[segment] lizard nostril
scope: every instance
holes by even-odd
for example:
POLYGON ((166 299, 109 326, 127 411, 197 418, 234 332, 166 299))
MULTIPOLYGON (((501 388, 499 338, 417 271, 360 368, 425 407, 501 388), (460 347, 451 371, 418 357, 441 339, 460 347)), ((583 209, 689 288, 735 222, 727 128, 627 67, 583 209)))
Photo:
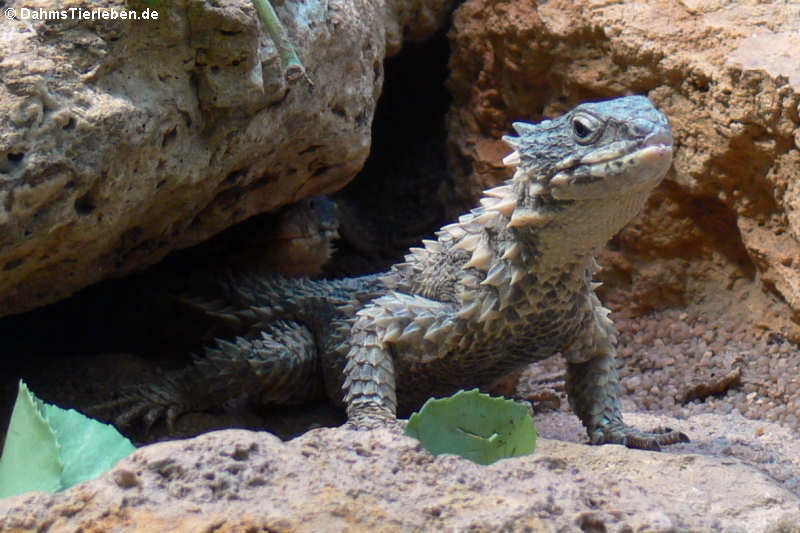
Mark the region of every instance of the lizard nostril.
POLYGON ((673 144, 673 139, 671 133, 668 129, 657 128, 648 135, 645 140, 645 144, 651 146, 660 144, 670 146, 673 144))

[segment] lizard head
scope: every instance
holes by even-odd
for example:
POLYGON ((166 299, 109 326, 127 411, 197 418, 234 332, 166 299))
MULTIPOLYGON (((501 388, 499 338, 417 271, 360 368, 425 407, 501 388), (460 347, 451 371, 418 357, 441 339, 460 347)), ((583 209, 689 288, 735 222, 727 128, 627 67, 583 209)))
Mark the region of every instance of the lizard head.
POLYGON ((645 96, 628 96, 606 101, 582 104, 560 117, 535 124, 517 122, 512 125, 520 137, 507 136, 502 139, 515 150, 503 162, 517 167, 513 182, 523 182, 534 187, 527 189, 559 201, 595 200, 627 193, 646 192, 654 188, 665 175, 671 162, 673 138, 667 119, 645 96))

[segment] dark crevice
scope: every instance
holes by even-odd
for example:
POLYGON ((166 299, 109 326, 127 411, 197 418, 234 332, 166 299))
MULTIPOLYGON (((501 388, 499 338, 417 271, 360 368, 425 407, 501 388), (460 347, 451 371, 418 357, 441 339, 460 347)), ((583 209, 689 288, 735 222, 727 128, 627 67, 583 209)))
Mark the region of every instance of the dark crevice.
POLYGON ((83 216, 87 215, 93 212, 96 207, 95 202, 91 194, 92 193, 86 193, 75 201, 74 206, 75 211, 78 215, 83 216))
POLYGON ((164 134, 162 141, 162 149, 166 149, 172 144, 173 144, 177 137, 177 129, 178 128, 174 127, 164 134))
POLYGON ((347 117, 346 112, 343 107, 339 104, 333 104, 331 107, 331 112, 338 117, 346 119, 347 117))
POLYGON ((237 184, 241 178, 245 177, 247 173, 247 169, 239 169, 230 172, 226 177, 224 181, 229 184, 237 184))
POLYGON ((7 153, 4 159, 0 159, 0 173, 8 174, 14 171, 19 168, 26 154, 19 152, 10 152, 12 153, 7 153))
POLYGON ((3 271, 8 271, 12 270, 16 268, 24 263, 24 259, 19 258, 8 261, 3 267, 3 271))
POLYGON ((446 222, 443 207, 437 193, 447 174, 445 155, 446 130, 445 119, 451 98, 445 87, 448 70, 449 44, 445 33, 441 32, 424 43, 408 45, 396 56, 386 61, 383 92, 378 101, 372 125, 372 143, 371 152, 362 170, 350 184, 333 197, 340 209, 340 239, 337 243, 338 252, 326 271, 329 276, 350 275, 383 270, 401 259, 407 250, 446 222))
POLYGON ((330 166, 324 165, 323 165, 312 172, 312 177, 318 177, 323 175, 328 172, 331 168, 330 166))

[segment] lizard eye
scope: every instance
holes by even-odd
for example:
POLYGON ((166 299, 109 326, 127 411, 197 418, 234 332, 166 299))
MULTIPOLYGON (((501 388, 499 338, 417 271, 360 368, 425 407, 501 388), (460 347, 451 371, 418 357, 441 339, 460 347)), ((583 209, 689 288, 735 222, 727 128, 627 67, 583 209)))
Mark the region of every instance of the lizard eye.
POLYGON ((573 120, 573 129, 575 136, 579 139, 585 139, 590 136, 591 132, 589 125, 585 124, 581 119, 577 118, 573 120))
POLYGON ((578 112, 571 119, 572 134, 575 141, 580 144, 589 144, 593 142, 602 134, 603 128, 603 123, 595 116, 585 112, 578 112))

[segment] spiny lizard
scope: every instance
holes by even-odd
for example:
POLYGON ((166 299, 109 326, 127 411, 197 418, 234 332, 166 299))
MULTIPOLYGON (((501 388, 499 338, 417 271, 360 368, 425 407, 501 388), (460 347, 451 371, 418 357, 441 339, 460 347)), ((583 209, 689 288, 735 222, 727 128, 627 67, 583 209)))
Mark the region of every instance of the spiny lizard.
POLYGON ((230 341, 220 340, 190 367, 159 382, 138 387, 102 407, 123 410, 114 420, 122 426, 142 417, 148 425, 164 416, 170 425, 180 413, 207 408, 241 394, 266 404, 296 404, 325 395, 345 405, 350 423, 358 427, 373 427, 409 413, 430 397, 450 394, 464 387, 487 388, 510 372, 559 352, 566 358, 568 399, 587 430, 592 443, 618 443, 645 450, 688 440, 684 434, 664 429, 645 434, 624 424, 620 411, 620 391, 614 360, 616 337, 614 326, 594 292, 595 252, 640 211, 650 191, 662 180, 672 160, 672 135, 666 118, 643 96, 629 96, 601 102, 582 104, 560 117, 535 124, 513 123, 519 137, 503 137, 514 150, 503 162, 516 168, 512 179, 485 192, 479 206, 437 232, 435 240, 427 240, 384 274, 337 280, 292 280, 279 277, 238 276, 224 281, 225 302, 210 305, 210 311, 238 319, 255 334, 230 341))

